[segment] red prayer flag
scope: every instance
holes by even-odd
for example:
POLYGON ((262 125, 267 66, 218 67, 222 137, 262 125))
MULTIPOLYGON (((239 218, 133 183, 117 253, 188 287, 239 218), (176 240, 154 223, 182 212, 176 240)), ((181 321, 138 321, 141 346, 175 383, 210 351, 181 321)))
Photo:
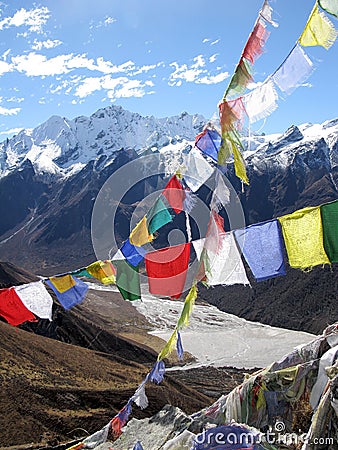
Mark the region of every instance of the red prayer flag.
POLYGON ((170 205, 174 210, 176 214, 177 214, 183 210, 183 204, 185 197, 185 192, 181 184, 176 175, 174 175, 169 181, 163 191, 163 195, 168 201, 170 205))
POLYGON ((170 247, 152 252, 147 253, 145 257, 145 262, 148 278, 149 288, 149 292, 156 295, 167 296, 179 298, 184 288, 190 255, 190 243, 186 243, 179 245, 170 247))
POLYGON ((258 57, 263 53, 263 48, 268 38, 270 33, 266 29, 265 25, 262 21, 258 21, 255 26, 248 40, 243 52, 243 56, 253 64, 258 57))
POLYGON ((9 288, 7 289, 0 289, 0 315, 5 318, 8 323, 14 326, 16 326, 26 321, 32 321, 36 320, 34 314, 29 310, 25 306, 17 294, 14 288, 9 288))

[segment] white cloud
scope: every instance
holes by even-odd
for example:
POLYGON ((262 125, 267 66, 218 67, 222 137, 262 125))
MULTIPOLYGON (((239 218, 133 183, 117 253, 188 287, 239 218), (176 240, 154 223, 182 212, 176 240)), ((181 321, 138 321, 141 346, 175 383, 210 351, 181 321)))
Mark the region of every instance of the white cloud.
POLYGON ((62 44, 62 41, 58 40, 51 40, 49 39, 45 41, 39 41, 35 39, 33 44, 32 47, 35 50, 40 50, 44 48, 49 49, 54 48, 62 44))
POLYGON ((16 134, 23 130, 23 128, 13 128, 5 131, 1 131, 0 134, 1 135, 5 135, 16 134))
POLYGON ((11 72, 13 70, 13 66, 10 64, 4 61, 0 61, 0 76, 4 74, 5 73, 11 72))
POLYGON ((210 39, 208 38, 204 38, 202 42, 203 43, 211 42, 210 41, 210 39))
POLYGON ((106 25, 109 25, 117 21, 115 18, 111 17, 107 17, 104 21, 105 26, 106 25))
POLYGON ((201 68, 199 67, 204 67, 206 63, 205 62, 203 55, 199 55, 194 58, 193 57, 194 64, 192 64, 191 68, 196 69, 201 68))
POLYGON ((8 56, 11 50, 12 49, 8 49, 3 53, 2 58, 5 62, 7 60, 7 56, 8 56))
POLYGON ((5 108, 1 106, 0 107, 0 115, 15 115, 19 113, 21 109, 22 108, 5 108))
POLYGON ((220 42, 220 39, 216 39, 216 40, 210 43, 211 46, 216 44, 220 42))
POLYGON ((216 61, 218 55, 217 53, 209 57, 209 62, 212 63, 216 61))
POLYGON ((196 80, 196 83, 203 84, 208 84, 208 85, 212 84, 216 84, 222 82, 229 77, 229 72, 225 72, 212 76, 211 75, 205 76, 196 80))
POLYGON ((22 8, 15 13, 12 17, 7 17, 0 21, 0 30, 12 27, 28 26, 28 30, 31 32, 42 33, 42 26, 46 23, 50 16, 50 10, 46 7, 42 7, 29 10, 22 8))
POLYGON ((7 101, 8 102, 20 103, 24 101, 26 99, 22 97, 18 98, 19 97, 10 97, 12 98, 8 98, 7 101))
POLYGON ((16 70, 29 76, 51 76, 66 73, 70 70, 68 66, 69 61, 72 59, 72 54, 64 55, 59 55, 51 59, 47 59, 45 55, 37 54, 32 52, 27 55, 23 55, 17 56, 12 58, 12 62, 16 70))
POLYGON ((148 81, 144 82, 140 80, 132 80, 126 77, 121 77, 113 78, 110 74, 102 77, 89 77, 84 79, 75 91, 75 96, 82 98, 86 97, 94 92, 102 90, 106 91, 108 98, 113 99, 135 97, 142 97, 147 94, 153 93, 154 91, 148 92, 147 89, 154 86, 153 81, 148 81))

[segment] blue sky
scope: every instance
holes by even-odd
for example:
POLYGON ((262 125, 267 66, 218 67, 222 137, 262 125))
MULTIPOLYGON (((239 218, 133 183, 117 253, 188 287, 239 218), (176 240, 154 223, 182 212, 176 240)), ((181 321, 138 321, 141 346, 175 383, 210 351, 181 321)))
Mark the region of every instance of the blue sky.
MULTIPOLYGON (((44 0, 40 2, 14 1, 0 1, 0 141, 22 129, 35 127, 55 114, 72 119, 81 115, 89 116, 98 109, 113 104, 141 114, 162 117, 177 115, 184 111, 203 114, 209 120, 218 110, 217 106, 223 95, 264 0, 245 0, 235 1, 211 0, 207 2, 199 0, 44 0)), ((290 125, 308 122, 320 122, 337 117, 338 79, 336 72, 338 65, 338 43, 327 50, 321 47, 306 47, 305 51, 314 63, 316 69, 309 79, 289 96, 280 99, 278 108, 265 120, 252 125, 253 130, 268 133, 285 131, 290 125)), ((261 82, 283 62, 302 32, 315 0, 269 0, 273 10, 273 19, 279 23, 279 28, 267 26, 271 33, 262 56, 255 63, 254 81, 261 82)), ((329 17, 338 29, 338 22, 333 16, 329 17)))

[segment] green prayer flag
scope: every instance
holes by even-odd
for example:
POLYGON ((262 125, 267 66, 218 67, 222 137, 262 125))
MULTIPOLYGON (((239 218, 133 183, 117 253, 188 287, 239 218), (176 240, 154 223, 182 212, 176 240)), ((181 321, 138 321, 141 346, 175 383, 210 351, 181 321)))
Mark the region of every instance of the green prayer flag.
POLYGON ((334 15, 334 16, 338 17, 338 1, 336 0, 318 0, 320 7, 330 14, 334 15))
POLYGON ((117 270, 116 277, 116 284, 121 294, 125 300, 129 300, 131 301, 141 299, 141 294, 138 267, 134 267, 124 260, 114 260, 113 263, 117 270))
POLYGON ((236 69, 236 70, 231 79, 228 87, 224 95, 223 100, 227 98, 239 97, 245 90, 249 82, 253 81, 252 72, 252 67, 249 61, 244 58, 242 58, 236 69))
POLYGON ((147 215, 148 230, 150 234, 152 234, 159 229, 165 225, 173 220, 171 215, 163 200, 162 200, 160 196, 147 215))
POLYGON ((338 200, 324 205, 323 204, 320 208, 322 220, 323 234, 323 238, 325 251, 331 263, 332 262, 338 262, 338 200))
POLYGON ((178 321, 177 328, 180 329, 184 326, 188 326, 189 324, 189 319, 191 314, 197 297, 197 293, 198 293, 196 284, 194 284, 191 288, 189 292, 186 297, 181 315, 178 321))
POLYGON ((83 277, 94 278, 87 270, 86 268, 83 268, 70 272, 70 274, 75 276, 78 277, 83 277))

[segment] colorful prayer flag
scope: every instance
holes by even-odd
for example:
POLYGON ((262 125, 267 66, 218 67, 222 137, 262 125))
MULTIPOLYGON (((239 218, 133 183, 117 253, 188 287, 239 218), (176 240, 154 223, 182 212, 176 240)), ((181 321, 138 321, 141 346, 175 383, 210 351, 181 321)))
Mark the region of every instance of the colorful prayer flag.
POLYGON ((256 281, 261 281, 278 276, 286 274, 282 244, 282 238, 278 221, 274 220, 263 223, 251 225, 243 229, 235 230, 234 232, 236 240, 254 276, 256 281))
POLYGON ((206 128, 203 132, 197 135, 195 139, 195 146, 203 153, 211 157, 214 161, 218 162, 218 153, 221 143, 221 137, 217 130, 210 128, 206 128))
POLYGON ((186 170, 184 174, 184 180, 187 185, 191 190, 192 192, 196 192, 202 185, 206 183, 213 173, 214 169, 203 157, 199 151, 194 147, 189 153, 186 158, 185 162, 186 170))
POLYGON ((94 277, 104 284, 115 284, 115 270, 110 261, 97 261, 86 267, 86 270, 94 277))
POLYGON ((6 319, 7 322, 12 325, 17 326, 24 322, 29 321, 35 321, 35 317, 32 313, 23 303, 13 287, 6 289, 0 289, 0 316, 6 319))
POLYGON ((72 287, 76 284, 73 278, 70 274, 66 274, 61 276, 49 277, 49 279, 59 292, 62 293, 66 291, 72 287))
POLYGON ((337 32, 334 26, 327 16, 323 12, 319 10, 317 2, 316 2, 303 32, 299 39, 300 45, 305 46, 321 46, 325 48, 325 49, 329 49, 335 41, 337 36, 337 32))
POLYGON ((190 243, 178 245, 147 253, 145 257, 145 262, 148 278, 149 292, 156 295, 167 296, 179 298, 184 288, 187 273, 190 254, 190 243))
POLYGON ((231 79, 228 87, 224 95, 223 100, 224 100, 228 97, 232 98, 233 97, 239 97, 245 90, 248 84, 253 81, 252 72, 252 67, 249 61, 242 57, 231 79))
POLYGON ((338 200, 334 202, 330 203, 320 206, 323 230, 323 239, 325 251, 328 257, 331 262, 338 262, 338 200))
POLYGON ((46 284, 52 289, 61 305, 67 310, 80 303, 84 300, 86 294, 88 289, 88 285, 81 280, 74 277, 75 285, 66 291, 62 293, 58 291, 58 290, 50 280, 46 280, 46 284))
POLYGON ((171 207, 172 207, 176 214, 180 213, 183 209, 183 204, 185 197, 185 192, 179 180, 175 174, 169 181, 165 187, 162 193, 169 203, 171 207))
MULTIPOLYGON (((288 94, 291 94, 293 90, 302 84, 312 73, 314 69, 313 63, 299 44, 296 44, 292 51, 278 69, 273 75, 272 78, 275 84, 284 92, 288 94)), ((249 117, 251 116, 248 110, 247 110, 249 117)))
POLYGON ((167 207, 164 202, 164 200, 167 201, 162 193, 153 206, 147 214, 148 228, 149 233, 153 234, 162 227, 167 224, 171 222, 173 219, 167 207))
POLYGON ((245 109, 250 121, 252 123, 262 119, 266 117, 274 111, 277 107, 277 102, 278 96, 272 80, 270 79, 261 85, 257 87, 249 93, 243 96, 243 102, 245 109))
POLYGON ((295 211, 294 213, 282 216, 279 220, 282 226, 282 230, 290 266, 295 268, 306 269, 318 265, 331 264, 325 251, 323 244, 323 231, 320 211, 320 207, 308 207, 295 211))
POLYGON ((138 267, 135 267, 124 260, 117 260, 113 262, 117 270, 116 275, 116 284, 121 294, 125 300, 129 300, 131 301, 141 299, 140 281, 139 276, 138 267))
POLYGON ((263 48, 270 34, 268 30, 266 30, 265 24, 262 20, 258 20, 255 25, 253 30, 249 37, 249 38, 243 51, 243 56, 253 64, 258 57, 263 53, 263 48))
MULTIPOLYGON (((121 248, 121 252, 128 262, 130 264, 135 267, 139 265, 141 261, 143 261, 146 251, 141 247, 137 247, 131 244, 129 239, 128 238, 123 244, 121 248)), ((115 265, 115 261, 114 259, 114 263, 115 265)))
POLYGON ((175 329, 164 347, 158 356, 158 361, 159 361, 167 357, 171 354, 175 347, 178 339, 177 330, 175 329))
POLYGON ((52 312, 53 300, 51 296, 46 289, 42 281, 38 281, 27 284, 21 285, 14 288, 17 294, 21 300, 26 307, 28 309, 39 318, 52 320, 52 312))
POLYGON ((129 237, 129 240, 131 244, 139 247, 146 244, 147 243, 152 242, 153 238, 154 238, 152 234, 149 234, 148 229, 147 222, 147 218, 145 215, 139 223, 138 221, 138 223, 132 231, 129 237))

